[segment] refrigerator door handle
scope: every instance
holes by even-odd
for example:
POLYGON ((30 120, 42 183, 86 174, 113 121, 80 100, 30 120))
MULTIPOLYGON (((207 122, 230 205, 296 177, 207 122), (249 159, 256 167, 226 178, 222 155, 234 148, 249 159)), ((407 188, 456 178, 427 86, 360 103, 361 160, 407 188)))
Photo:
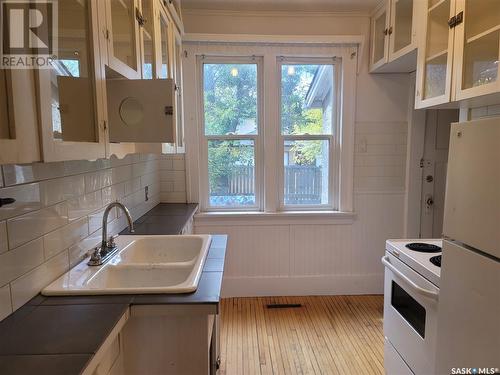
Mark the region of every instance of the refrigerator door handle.
POLYGON ((433 299, 438 300, 439 296, 438 292, 426 289, 421 287, 415 283, 409 278, 394 267, 390 262, 388 257, 384 256, 381 260, 384 265, 400 278, 409 286, 414 289, 417 293, 433 299))

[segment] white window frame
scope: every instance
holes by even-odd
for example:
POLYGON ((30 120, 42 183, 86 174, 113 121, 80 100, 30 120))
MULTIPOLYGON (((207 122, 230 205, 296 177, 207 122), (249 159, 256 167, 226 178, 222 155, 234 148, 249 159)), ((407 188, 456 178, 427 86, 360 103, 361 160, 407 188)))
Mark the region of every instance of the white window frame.
POLYGON ((286 57, 280 56, 277 60, 278 102, 278 146, 279 184, 279 207, 280 211, 285 211, 338 210, 339 205, 338 186, 339 163, 340 161, 338 157, 340 144, 339 140, 340 118, 339 109, 340 86, 339 82, 341 65, 340 58, 334 57, 329 58, 301 57, 286 57), (282 134, 281 113, 282 115, 282 65, 329 65, 333 66, 335 95, 332 101, 333 106, 331 123, 332 127, 330 134, 308 135, 286 135, 282 134), (285 204, 284 199, 284 145, 285 141, 298 141, 300 140, 324 140, 328 141, 328 202, 325 204, 303 205, 294 204, 296 205, 285 204))
POLYGON ((200 195, 202 199, 202 206, 204 211, 261 211, 263 208, 263 147, 262 143, 263 115, 263 109, 262 100, 263 94, 262 57, 252 56, 202 56, 197 57, 198 74, 200 78, 198 84, 200 105, 200 136, 202 140, 200 143, 201 164, 200 173, 200 195), (204 73, 203 68, 205 64, 255 64, 257 67, 257 134, 247 135, 205 135, 204 107, 204 73), (239 140, 253 140, 255 161, 254 159, 255 205, 243 205, 223 207, 223 206, 210 206, 208 170, 208 141, 236 141, 239 140))
POLYGON ((185 107, 186 135, 186 161, 187 201, 199 203, 202 215, 216 224, 221 216, 227 219, 245 217, 253 221, 261 217, 279 222, 294 217, 298 220, 302 218, 320 217, 324 220, 336 220, 354 215, 354 145, 357 75, 360 69, 359 61, 364 41, 363 36, 316 36, 312 37, 239 35, 188 34, 182 38, 186 56, 183 62, 184 92, 186 100, 194 104, 185 107), (338 181, 333 185, 337 190, 338 204, 334 201, 333 208, 321 210, 317 208, 281 211, 278 186, 280 181, 278 162, 284 157, 278 149, 280 130, 278 84, 276 76, 277 58, 282 56, 304 58, 331 58, 336 55, 340 60, 339 79, 337 86, 340 92, 338 106, 339 125, 335 157, 338 162, 338 181), (261 56, 262 62, 261 78, 263 91, 260 97, 262 111, 259 121, 259 133, 261 140, 262 153, 256 150, 256 157, 262 157, 260 196, 261 207, 257 208, 252 212, 240 208, 232 209, 223 208, 217 212, 207 209, 206 200, 208 195, 207 168, 206 152, 202 150, 204 142, 202 113, 201 78, 199 60, 202 56, 208 57, 241 56, 261 56))

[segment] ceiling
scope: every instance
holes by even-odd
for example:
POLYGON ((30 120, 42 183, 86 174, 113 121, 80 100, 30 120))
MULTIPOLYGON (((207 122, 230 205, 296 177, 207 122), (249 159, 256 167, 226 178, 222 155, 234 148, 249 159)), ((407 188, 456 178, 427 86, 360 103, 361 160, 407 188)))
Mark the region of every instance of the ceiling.
POLYGON ((381 0, 182 0, 182 9, 189 9, 225 10, 274 11, 321 11, 344 12, 359 12, 366 13, 372 11, 381 0))

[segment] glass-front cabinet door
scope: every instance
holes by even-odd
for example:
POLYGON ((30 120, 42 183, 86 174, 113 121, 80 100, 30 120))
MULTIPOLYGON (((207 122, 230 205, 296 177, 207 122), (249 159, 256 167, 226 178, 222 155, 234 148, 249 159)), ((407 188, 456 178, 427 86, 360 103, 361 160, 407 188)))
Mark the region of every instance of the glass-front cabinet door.
POLYGON ((390 9, 387 7, 387 3, 384 3, 384 6, 377 11, 372 18, 371 33, 371 45, 370 68, 373 71, 388 61, 388 25, 390 9))
POLYGON ((500 0, 462 0, 457 2, 456 14, 463 13, 463 22, 455 26, 455 35, 456 45, 454 62, 456 97, 456 101, 500 91, 499 76, 500 44, 500 0))
POLYGON ((165 12, 162 10, 158 12, 158 23, 159 27, 158 32, 158 37, 159 41, 158 45, 157 60, 159 63, 157 67, 157 74, 158 78, 162 79, 171 78, 172 74, 170 68, 171 70, 171 64, 169 60, 169 56, 171 56, 170 49, 171 45, 170 40, 170 21, 167 16, 165 12))
POLYGON ((102 114, 102 72, 98 44, 97 0, 66 0, 58 2, 58 31, 58 49, 49 69, 39 69, 37 82, 39 111, 41 122, 41 133, 44 161, 52 161, 74 159, 94 159, 106 156, 105 144, 106 132, 102 114))
POLYGON ((174 38, 173 42, 174 52, 174 70, 175 92, 175 128, 176 132, 175 136, 176 140, 176 148, 178 153, 182 153, 185 151, 184 142, 184 132, 183 109, 183 96, 182 89, 183 85, 182 80, 182 62, 183 58, 182 41, 180 33, 174 27, 174 38))
POLYGON ((141 14, 140 29, 142 52, 142 79, 151 79, 156 78, 156 68, 155 45, 155 24, 156 20, 154 16, 155 13, 154 0, 141 0, 141 14))
POLYGON ((449 19, 454 15, 455 9, 455 0, 427 0, 425 35, 421 38, 418 55, 417 72, 416 108, 422 108, 434 105, 442 104, 450 101, 452 70, 453 48, 453 42, 454 30, 448 26, 449 19))
POLYGON ((414 0, 393 0, 391 3, 391 25, 388 30, 390 43, 389 56, 389 60, 392 60, 406 53, 415 47, 414 42, 414 35, 415 35, 413 22, 414 8, 414 0))
POLYGON ((140 43, 139 29, 140 15, 138 4, 138 0, 107 0, 106 6, 108 51, 108 63, 109 67, 124 77, 131 79, 137 79, 141 78, 140 43))
POLYGON ((6 70, 0 69, 0 164, 17 163, 29 163, 41 160, 40 148, 38 134, 38 130, 36 100, 34 89, 34 75, 33 70, 23 69, 12 69, 6 70))

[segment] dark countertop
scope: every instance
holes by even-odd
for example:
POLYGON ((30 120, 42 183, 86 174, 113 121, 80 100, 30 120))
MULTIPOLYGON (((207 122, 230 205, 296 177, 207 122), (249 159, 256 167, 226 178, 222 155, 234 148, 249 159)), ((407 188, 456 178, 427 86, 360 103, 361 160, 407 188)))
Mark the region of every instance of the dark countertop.
MULTIPOLYGON (((188 221, 194 214, 198 208, 198 204, 179 204, 175 203, 169 204, 161 203, 134 222, 134 234, 143 235, 163 235, 180 234, 182 229, 188 221)), ((130 234, 128 227, 120 233, 121 235, 130 234)))
MULTIPOLYGON (((133 305, 166 304, 209 304, 214 306, 214 311, 218 311, 225 256, 227 237, 222 235, 213 237, 197 290, 188 294, 156 294, 134 295, 92 296, 69 296, 47 297, 38 295, 0 323, 0 375, 37 374, 53 374, 76 375, 82 373, 94 355, 128 308, 133 305)), ((176 221, 178 233, 195 212, 197 205, 161 204, 137 220, 137 228, 152 231, 150 227, 141 227, 145 217, 155 217, 156 224, 153 234, 172 234, 171 217, 183 217, 186 222, 176 221), (164 232, 160 230, 162 216, 166 222, 163 226, 164 232)))

